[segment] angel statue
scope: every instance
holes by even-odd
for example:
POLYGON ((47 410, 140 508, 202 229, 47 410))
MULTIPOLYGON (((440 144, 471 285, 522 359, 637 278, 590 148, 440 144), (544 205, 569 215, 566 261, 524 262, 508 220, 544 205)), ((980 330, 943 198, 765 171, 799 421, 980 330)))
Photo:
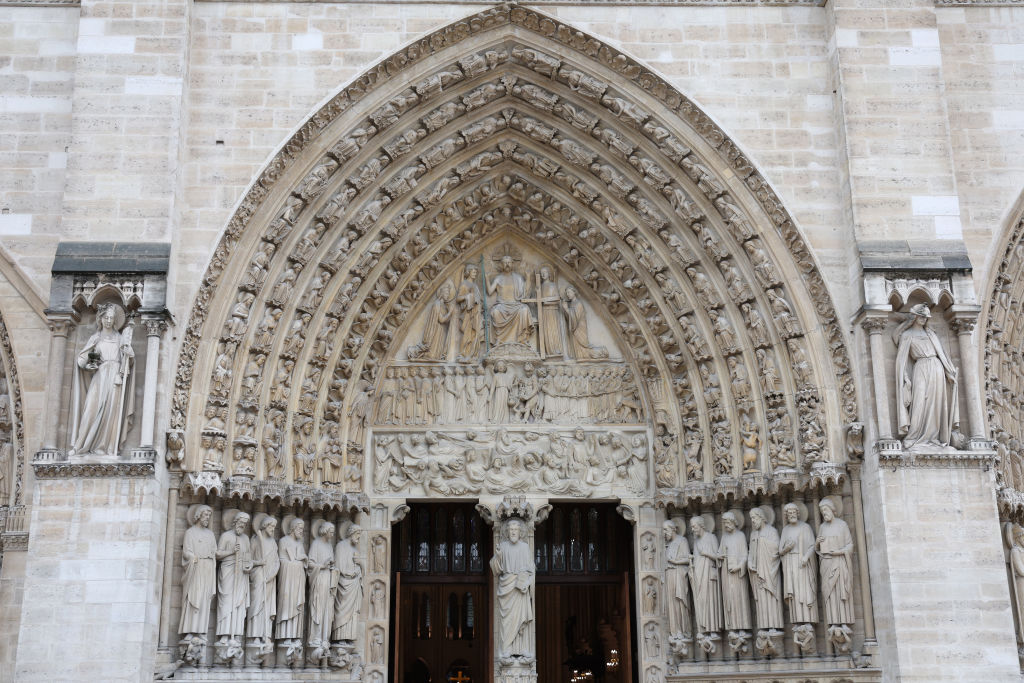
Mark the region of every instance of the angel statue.
POLYGON ((134 413, 134 354, 132 347, 133 321, 125 322, 125 310, 115 302, 100 305, 97 316, 97 331, 91 336, 77 356, 77 367, 73 380, 72 417, 73 423, 69 455, 117 455, 119 448, 132 424, 134 413))

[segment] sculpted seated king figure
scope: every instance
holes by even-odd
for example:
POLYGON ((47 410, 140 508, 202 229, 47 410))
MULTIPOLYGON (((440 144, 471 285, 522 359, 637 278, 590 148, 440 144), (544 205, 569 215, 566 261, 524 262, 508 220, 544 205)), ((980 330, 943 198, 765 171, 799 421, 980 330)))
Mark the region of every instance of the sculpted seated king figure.
POLYGON ((523 300, 526 296, 526 282, 524 277, 513 270, 513 257, 506 255, 500 259, 500 272, 492 278, 488 285, 488 294, 496 297, 491 309, 491 321, 494 338, 493 342, 495 346, 508 343, 528 344, 535 325, 530 309, 523 300))

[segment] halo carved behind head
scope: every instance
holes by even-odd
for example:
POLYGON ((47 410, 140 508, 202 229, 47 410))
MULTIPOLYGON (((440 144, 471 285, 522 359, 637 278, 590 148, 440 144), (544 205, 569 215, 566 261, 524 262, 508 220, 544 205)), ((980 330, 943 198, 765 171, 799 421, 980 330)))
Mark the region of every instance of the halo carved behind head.
POLYGON ((836 495, 828 495, 819 502, 819 507, 829 505, 832 509, 835 517, 841 518, 843 510, 843 506, 842 499, 836 495))
POLYGON ((101 304, 97 307, 96 320, 97 329, 102 329, 102 324, 101 320, 104 314, 111 310, 114 314, 113 329, 118 331, 123 328, 126 320, 126 314, 124 308, 116 302, 109 301, 101 304))
POLYGON ((742 530, 744 527, 745 517, 741 509, 734 509, 726 511, 722 516, 723 520, 723 523, 727 515, 734 521, 737 530, 742 530))
POLYGON ((808 517, 808 511, 806 505, 801 501, 793 501, 785 504, 783 507, 784 512, 791 506, 795 507, 798 513, 798 520, 801 522, 806 522, 808 517))
POLYGON ((210 506, 203 504, 193 504, 188 508, 187 519, 190 525, 195 525, 198 521, 200 516, 204 510, 212 512, 212 508, 210 506))

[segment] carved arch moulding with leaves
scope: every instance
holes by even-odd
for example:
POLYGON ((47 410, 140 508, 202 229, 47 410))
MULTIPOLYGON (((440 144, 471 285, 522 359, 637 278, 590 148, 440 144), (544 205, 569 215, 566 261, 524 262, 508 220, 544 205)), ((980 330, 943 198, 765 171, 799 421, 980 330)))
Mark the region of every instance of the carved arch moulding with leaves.
POLYGON ((188 320, 177 367, 171 429, 183 434, 183 468, 207 486, 243 488, 248 495, 278 497, 370 492, 371 437, 376 398, 387 368, 393 366, 440 287, 481 257, 484 246, 512 242, 557 264, 558 278, 574 286, 636 380, 652 462, 649 491, 674 504, 777 490, 780 485, 834 484, 846 457, 843 427, 859 417, 846 342, 823 279, 806 242, 768 183, 724 132, 686 97, 624 54, 539 12, 516 6, 489 9, 420 39, 350 84, 303 124, 251 186, 216 247, 188 320), (329 455, 337 474, 326 477, 317 463, 329 455))

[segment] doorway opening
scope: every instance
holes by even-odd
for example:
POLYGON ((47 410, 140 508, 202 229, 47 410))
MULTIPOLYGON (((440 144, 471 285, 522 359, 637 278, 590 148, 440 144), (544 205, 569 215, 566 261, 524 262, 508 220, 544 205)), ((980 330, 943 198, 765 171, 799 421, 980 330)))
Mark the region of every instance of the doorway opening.
POLYGON ((633 592, 633 528, 615 511, 615 504, 555 504, 547 520, 537 526, 535 538, 538 681, 572 683, 622 683, 637 680, 634 649, 635 611, 633 592))
POLYGON ((391 683, 483 683, 489 679, 491 621, 487 564, 491 555, 491 531, 471 503, 440 503, 436 504, 414 504, 404 520, 396 526, 393 535, 394 574, 393 579, 391 670, 391 683))

